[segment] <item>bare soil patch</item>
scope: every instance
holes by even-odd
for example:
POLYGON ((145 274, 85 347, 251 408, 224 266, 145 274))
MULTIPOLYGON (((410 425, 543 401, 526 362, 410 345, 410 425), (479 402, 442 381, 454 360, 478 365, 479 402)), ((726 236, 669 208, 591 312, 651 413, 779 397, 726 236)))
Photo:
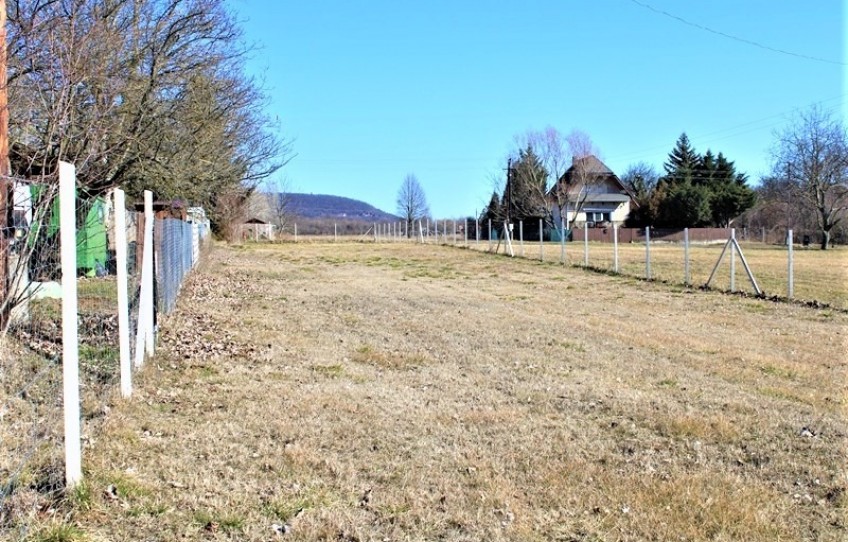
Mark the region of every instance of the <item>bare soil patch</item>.
POLYGON ((447 247, 327 243, 214 249, 207 263, 187 284, 175 314, 165 323, 158 358, 140 373, 136 397, 113 408, 84 457, 91 497, 86 507, 73 508, 68 519, 92 540, 662 540, 846 540, 846 522, 846 314, 690 290, 447 247))

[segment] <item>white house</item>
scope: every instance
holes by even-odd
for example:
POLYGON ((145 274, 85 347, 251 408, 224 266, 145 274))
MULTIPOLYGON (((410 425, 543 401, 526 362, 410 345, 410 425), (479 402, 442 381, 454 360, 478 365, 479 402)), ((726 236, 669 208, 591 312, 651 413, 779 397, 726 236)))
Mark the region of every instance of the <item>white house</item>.
POLYGON ((606 227, 614 225, 622 225, 626 220, 634 203, 632 195, 617 176, 602 162, 596 156, 591 155, 581 158, 575 158, 572 165, 562 176, 549 194, 553 201, 553 219, 555 224, 559 224, 563 213, 569 227, 606 227))

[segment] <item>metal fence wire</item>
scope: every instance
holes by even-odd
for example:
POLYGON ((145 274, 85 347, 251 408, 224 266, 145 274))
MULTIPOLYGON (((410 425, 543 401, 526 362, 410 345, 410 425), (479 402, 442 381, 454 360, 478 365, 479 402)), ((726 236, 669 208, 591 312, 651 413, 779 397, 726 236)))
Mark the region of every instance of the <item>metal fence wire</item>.
POLYGON ((179 219, 166 218, 156 220, 154 224, 154 253, 156 305, 157 313, 168 314, 174 310, 179 292, 185 277, 195 263, 195 256, 194 243, 196 238, 193 224, 179 219))
POLYGON ((63 302, 66 284, 76 284, 80 410, 82 450, 93 440, 114 399, 132 389, 121 370, 120 319, 126 316, 129 339, 129 360, 140 361, 134 349, 138 349, 143 305, 165 314, 173 311, 183 280, 200 258, 201 248, 209 233, 209 224, 201 208, 195 208, 186 221, 172 218, 153 221, 153 295, 143 302, 141 283, 145 225, 144 213, 129 211, 118 214, 115 204, 125 200, 110 193, 89 193, 77 186, 75 197, 75 224, 76 266, 71 270, 70 283, 63 282, 61 234, 59 179, 52 177, 35 180, 11 179, 14 221, 0 246, 0 258, 9 263, 4 292, 0 292, 0 540, 27 540, 32 538, 31 526, 46 514, 62 514, 62 500, 66 493, 66 471, 63 384, 63 302), (118 246, 126 247, 127 314, 121 314, 118 275, 118 246))

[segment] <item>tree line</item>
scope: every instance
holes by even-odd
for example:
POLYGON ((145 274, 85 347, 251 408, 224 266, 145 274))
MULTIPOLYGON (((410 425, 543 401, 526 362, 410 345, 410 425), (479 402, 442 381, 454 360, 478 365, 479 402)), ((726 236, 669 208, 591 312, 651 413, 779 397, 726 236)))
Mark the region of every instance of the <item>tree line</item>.
POLYGON ((734 164, 721 153, 715 155, 709 150, 701 156, 694 150, 685 134, 681 136, 664 165, 664 175, 659 175, 653 167, 645 163, 633 164, 621 178, 633 193, 636 204, 628 224, 635 227, 653 226, 673 228, 707 226, 727 227, 736 225, 784 231, 793 229, 809 238, 817 235, 821 249, 827 249, 837 237, 841 243, 848 242, 845 220, 848 215, 848 132, 844 122, 831 112, 817 106, 799 113, 784 127, 774 133, 775 142, 771 152, 771 172, 761 178, 756 186, 751 187, 745 174, 736 171, 734 164))
POLYGON ((93 196, 118 186, 137 198, 147 188, 160 200, 182 199, 185 203, 205 206, 215 228, 223 232, 258 184, 284 164, 290 146, 276 134, 275 126, 262 110, 266 102, 258 83, 245 74, 245 62, 251 50, 225 0, 8 0, 8 75, 10 159, 15 176, 40 177, 55 174, 59 160, 75 163, 79 186, 93 196))
POLYGON ((734 220, 756 202, 756 194, 749 185, 747 175, 737 171, 734 162, 729 160, 722 152, 715 154, 709 149, 703 154, 698 154, 684 132, 679 138, 663 166, 664 174, 660 175, 650 165, 643 163, 633 165, 622 175, 622 180, 632 193, 635 204, 626 225, 633 227, 651 226, 665 228, 706 227, 729 227, 734 220))
MULTIPOLYGON (((645 162, 631 164, 620 178, 633 204, 625 226, 665 228, 746 226, 774 230, 794 229, 817 235, 822 249, 829 248, 834 240, 848 243, 848 131, 844 122, 830 111, 815 107, 799 113, 784 127, 775 132, 771 158, 771 173, 753 183, 726 154, 708 149, 702 153, 696 151, 685 132, 678 139, 660 170, 645 162)), ((540 131, 530 131, 515 138, 515 150, 509 157, 505 181, 496 186, 479 219, 495 223, 544 220, 547 228, 556 228, 553 218, 555 209, 560 217, 570 216, 565 226, 570 230, 593 189, 608 174, 592 158, 600 154, 588 135, 576 130, 565 136, 553 127, 540 131)))

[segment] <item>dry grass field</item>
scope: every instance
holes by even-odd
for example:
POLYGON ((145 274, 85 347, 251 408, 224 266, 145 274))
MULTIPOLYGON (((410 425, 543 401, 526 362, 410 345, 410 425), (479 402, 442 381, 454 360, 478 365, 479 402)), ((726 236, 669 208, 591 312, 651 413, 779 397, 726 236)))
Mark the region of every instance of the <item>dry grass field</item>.
POLYGON ((396 244, 329 244, 217 247, 186 286, 175 314, 164 323, 158 357, 138 374, 134 399, 115 403, 98 432, 90 435, 84 454, 87 479, 67 505, 33 531, 33 540, 257 540, 392 541, 411 540, 710 541, 845 540, 848 535, 846 369, 848 313, 729 296, 453 248, 396 244))
MULTIPOLYGON (((823 303, 839 309, 848 310, 848 249, 841 247, 826 251, 816 249, 796 247, 794 251, 794 299, 798 301, 823 303)), ((785 247, 758 243, 741 243, 743 253, 761 290, 768 296, 786 297, 788 293, 788 254, 785 247)), ((685 276, 684 266, 685 256, 682 244, 674 243, 654 242, 651 247, 651 274, 653 279, 683 285, 685 276)), ((690 284, 697 286, 705 285, 722 252, 723 243, 702 244, 694 243, 689 248, 690 284)), ((619 272, 625 276, 646 277, 646 249, 644 244, 623 244, 619 244, 619 272)), ((614 270, 614 247, 608 243, 589 243, 589 267, 601 270, 614 270)), ((715 290, 730 290, 730 251, 727 252, 710 286, 715 290)), ((580 240, 566 244, 565 259, 569 265, 583 266, 585 262, 584 244, 580 240)), ((737 255, 736 260, 735 287, 737 291, 755 293, 741 262, 737 255)), ((544 248, 544 260, 554 262, 561 262, 562 247, 556 243, 545 243, 544 248)), ((539 259, 541 251, 538 243, 527 243, 523 247, 524 258, 539 259)), ((485 251, 489 251, 488 242, 472 243, 468 247, 485 251)), ((517 244, 513 250, 519 257, 523 249, 517 244)), ((501 245, 497 252, 505 254, 505 246, 501 245)))

